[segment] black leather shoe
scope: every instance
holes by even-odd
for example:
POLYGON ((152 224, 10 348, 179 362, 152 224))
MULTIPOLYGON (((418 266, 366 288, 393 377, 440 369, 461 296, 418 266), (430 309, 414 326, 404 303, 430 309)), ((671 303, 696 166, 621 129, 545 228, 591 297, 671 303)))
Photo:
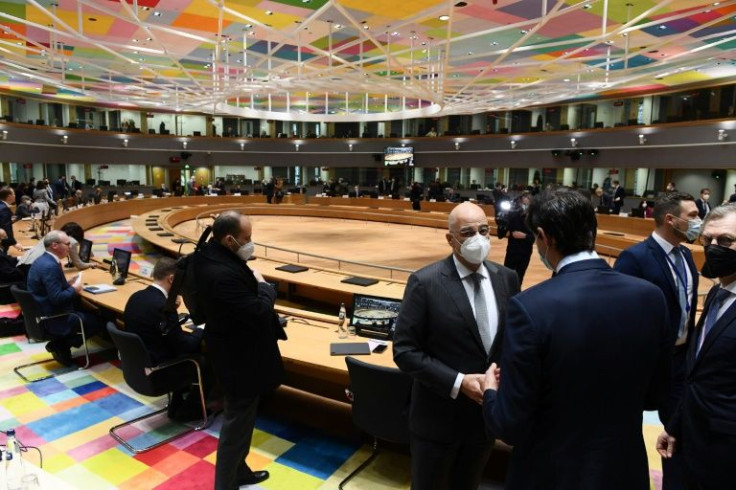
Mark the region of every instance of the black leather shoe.
POLYGON ((237 483, 240 485, 252 485, 257 484, 264 481, 268 479, 270 475, 268 471, 255 471, 250 475, 242 479, 237 483))
MULTIPOLYGON (((60 364, 66 367, 71 367, 75 365, 75 363, 68 348, 58 348, 60 349, 51 350, 49 351, 52 355, 53 359, 57 361, 60 364)), ((46 349, 48 350, 48 345, 46 349)))

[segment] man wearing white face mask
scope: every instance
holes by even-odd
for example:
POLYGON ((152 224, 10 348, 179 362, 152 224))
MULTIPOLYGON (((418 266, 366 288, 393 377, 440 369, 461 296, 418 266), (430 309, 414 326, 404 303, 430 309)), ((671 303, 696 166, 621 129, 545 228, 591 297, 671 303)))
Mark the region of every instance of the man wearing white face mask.
POLYGON ((277 340, 287 338, 274 310, 276 291, 257 270, 251 270, 245 262, 253 253, 252 228, 249 218, 233 210, 218 215, 212 227, 213 238, 203 249, 200 257, 196 258, 194 266, 195 278, 198 285, 198 306, 206 318, 205 341, 212 364, 225 398, 224 417, 219 439, 215 475, 215 490, 233 490, 242 485, 260 483, 269 477, 268 471, 252 471, 244 461, 249 451, 259 398, 264 393, 276 388, 283 380, 283 368, 277 340))
POLYGON ((696 199, 695 203, 698 209, 698 214, 701 219, 704 219, 706 215, 710 212, 711 208, 709 201, 711 190, 708 188, 703 188, 700 192, 700 198, 696 199))
POLYGON ((498 359, 508 299, 519 291, 519 281, 514 271, 486 259, 490 249, 490 230, 485 212, 473 203, 461 203, 449 215, 446 239, 452 250, 452 255, 410 275, 397 321, 393 347, 395 364, 414 378, 409 419, 411 436, 412 490, 443 489, 473 490, 477 488, 494 442, 485 435, 480 404, 482 399, 481 383, 482 375, 492 361, 498 359))
MULTIPOLYGON (((692 334, 694 326, 699 276, 690 250, 680 245, 685 241, 690 241, 698 237, 701 223, 694 197, 687 193, 673 192, 658 197, 653 212, 655 228, 651 236, 642 242, 629 248, 621 253, 614 266, 617 271, 647 280, 660 288, 664 294, 669 314, 669 331, 672 356, 672 370, 670 382, 670 394, 665 404, 659 409, 659 418, 663 424, 667 424, 681 396, 685 381, 686 356, 688 341, 692 334)), ((679 453, 673 459, 662 459, 663 475, 663 490, 676 490, 684 488, 684 479, 679 453)))

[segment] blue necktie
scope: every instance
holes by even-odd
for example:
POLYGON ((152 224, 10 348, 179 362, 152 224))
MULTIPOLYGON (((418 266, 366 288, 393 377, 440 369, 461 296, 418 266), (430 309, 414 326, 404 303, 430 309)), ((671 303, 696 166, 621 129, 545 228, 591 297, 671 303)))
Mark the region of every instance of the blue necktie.
POLYGON ((687 273, 681 251, 679 247, 675 247, 672 251, 676 271, 679 303, 681 308, 681 315, 678 333, 678 338, 682 336, 686 327, 688 313, 687 309, 688 305, 687 291, 685 281, 687 277, 687 273))
POLYGON ((711 303, 708 307, 708 310, 704 324, 702 336, 699 343, 698 353, 713 326, 718 321, 718 313, 722 306, 724 301, 728 299, 731 293, 727 290, 721 287, 716 293, 711 303))

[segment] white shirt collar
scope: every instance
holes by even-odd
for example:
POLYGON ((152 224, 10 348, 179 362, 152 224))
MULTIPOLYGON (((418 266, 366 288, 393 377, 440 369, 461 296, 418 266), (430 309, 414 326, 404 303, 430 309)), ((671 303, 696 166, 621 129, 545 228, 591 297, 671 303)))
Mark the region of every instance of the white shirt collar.
POLYGON ((466 278, 475 272, 479 273, 479 274, 485 278, 489 278, 488 270, 482 263, 480 267, 479 266, 477 271, 471 270, 459 261, 453 252, 452 256, 456 269, 461 279, 465 279, 466 278))
POLYGON ((556 272, 559 273, 561 269, 567 265, 577 262, 586 260, 595 259, 599 258, 598 254, 594 251, 582 251, 577 253, 569 255, 560 260, 556 268, 556 272))
POLYGON ((163 293, 164 297, 168 299, 168 293, 164 288, 159 285, 155 283, 153 283, 152 286, 156 288, 163 293))
POLYGON ((51 256, 55 259, 57 263, 61 263, 61 259, 53 253, 47 250, 45 250, 45 253, 49 254, 51 256))
POLYGON ((652 233, 652 237, 658 245, 662 248, 666 255, 669 255, 675 247, 669 242, 663 238, 658 234, 655 229, 652 233))

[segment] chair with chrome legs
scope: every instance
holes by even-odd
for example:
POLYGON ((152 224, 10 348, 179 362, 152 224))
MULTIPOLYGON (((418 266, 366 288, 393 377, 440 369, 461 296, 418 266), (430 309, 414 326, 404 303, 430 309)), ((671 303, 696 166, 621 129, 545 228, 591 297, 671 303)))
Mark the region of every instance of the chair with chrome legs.
POLYGON ((31 366, 43 364, 51 362, 57 362, 53 359, 48 359, 25 364, 14 368, 14 372, 26 382, 34 382, 46 379, 68 372, 79 369, 86 369, 90 363, 89 352, 86 340, 86 336, 83 322, 80 316, 73 312, 62 313, 53 315, 42 316, 35 300, 30 292, 13 285, 10 289, 11 293, 16 300, 20 307, 24 320, 26 336, 30 342, 46 342, 53 339, 45 329, 43 323, 50 319, 73 316, 79 323, 85 355, 85 364, 79 368, 79 366, 69 367, 63 371, 33 378, 27 378, 20 370, 31 366))
POLYGON ((377 456, 379 452, 378 440, 399 444, 409 444, 409 431, 407 414, 412 382, 412 378, 398 369, 369 364, 350 357, 345 358, 350 378, 350 391, 352 395, 352 409, 353 421, 358 428, 373 437, 372 455, 345 478, 338 486, 342 490, 345 484, 370 464, 377 456))
POLYGON ((206 408, 202 382, 202 376, 199 362, 195 359, 188 357, 181 358, 156 365, 152 362, 148 351, 140 337, 136 334, 120 330, 112 323, 107 323, 107 329, 119 353, 124 378, 129 387, 141 395, 155 397, 167 395, 171 402, 171 393, 189 387, 194 383, 198 384, 202 413, 202 422, 194 427, 189 427, 161 441, 142 448, 136 448, 117 433, 119 429, 166 412, 168 407, 152 412, 110 428, 110 435, 130 451, 134 453, 141 453, 165 444, 188 433, 206 428, 209 424, 206 408))

